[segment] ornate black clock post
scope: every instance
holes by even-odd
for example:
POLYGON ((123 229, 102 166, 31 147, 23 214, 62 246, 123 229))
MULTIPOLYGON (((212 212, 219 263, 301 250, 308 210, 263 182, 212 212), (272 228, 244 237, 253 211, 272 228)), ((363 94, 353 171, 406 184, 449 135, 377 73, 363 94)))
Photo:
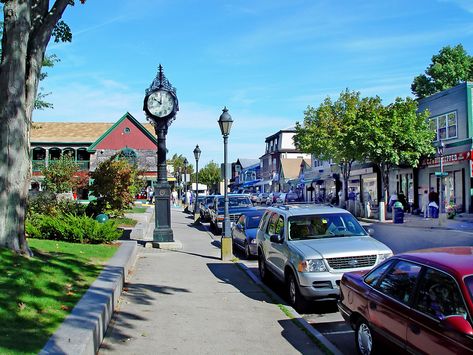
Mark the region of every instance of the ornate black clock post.
POLYGON ((154 190, 155 202, 155 228, 153 234, 153 243, 174 242, 173 237, 173 232, 171 228, 170 187, 167 180, 166 159, 166 137, 168 128, 174 119, 179 108, 176 94, 176 90, 170 83, 164 75, 162 66, 159 64, 159 72, 149 88, 145 90, 144 109, 148 121, 155 127, 155 131, 157 135, 158 146, 157 153, 157 183, 154 190))

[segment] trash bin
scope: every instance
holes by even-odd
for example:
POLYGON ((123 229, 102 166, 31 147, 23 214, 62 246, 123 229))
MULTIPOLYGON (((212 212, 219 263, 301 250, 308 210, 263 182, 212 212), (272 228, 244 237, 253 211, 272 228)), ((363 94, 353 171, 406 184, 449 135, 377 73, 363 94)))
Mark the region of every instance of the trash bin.
POLYGON ((439 212, 439 211, 438 207, 430 205, 429 206, 429 216, 432 218, 438 218, 439 212))
POLYGON ((393 223, 400 224, 404 223, 403 222, 404 216, 404 208, 401 202, 395 202, 393 208, 393 223))

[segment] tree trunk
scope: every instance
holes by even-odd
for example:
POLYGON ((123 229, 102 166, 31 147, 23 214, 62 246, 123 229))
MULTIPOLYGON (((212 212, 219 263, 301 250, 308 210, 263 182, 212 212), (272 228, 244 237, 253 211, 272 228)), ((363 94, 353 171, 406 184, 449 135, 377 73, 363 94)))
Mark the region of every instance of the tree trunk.
POLYGON ((2 62, 0 68, 0 201, 0 246, 8 247, 18 252, 29 253, 24 233, 26 200, 28 191, 29 159, 29 153, 27 133, 26 103, 25 82, 27 50, 29 37, 29 29, 31 24, 29 6, 26 1, 9 1, 4 4, 4 30, 2 42, 2 62))
POLYGON ((18 252, 31 255, 25 236, 25 216, 30 174, 30 132, 32 112, 36 96, 42 60, 53 29, 61 17, 66 7, 70 4, 69 0, 57 0, 49 10, 49 0, 11 0, 4 2, 4 29, 2 41, 2 59, 0 65, 0 246, 10 248, 18 252))

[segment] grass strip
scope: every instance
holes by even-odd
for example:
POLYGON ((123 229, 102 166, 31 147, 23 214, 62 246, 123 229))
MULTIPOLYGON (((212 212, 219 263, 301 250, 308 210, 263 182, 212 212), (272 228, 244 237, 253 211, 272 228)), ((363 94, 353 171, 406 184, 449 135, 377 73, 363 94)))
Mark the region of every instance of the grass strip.
POLYGON ((98 245, 76 244, 58 241, 28 239, 29 245, 35 255, 31 259, 16 254, 7 249, 0 249, 0 318, 2 322, 2 332, 0 332, 0 354, 37 354, 49 338, 60 325, 103 269, 106 261, 116 253, 118 245, 98 245))

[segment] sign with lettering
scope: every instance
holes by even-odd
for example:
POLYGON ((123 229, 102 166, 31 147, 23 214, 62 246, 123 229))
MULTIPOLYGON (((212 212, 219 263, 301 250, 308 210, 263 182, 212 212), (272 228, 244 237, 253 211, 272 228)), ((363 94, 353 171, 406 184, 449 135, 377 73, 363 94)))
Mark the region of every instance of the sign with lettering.
MULTIPOLYGON (((446 155, 442 156, 442 161, 443 165, 451 165, 468 160, 472 160, 472 151, 467 151, 463 152, 446 155)), ((436 158, 428 159, 424 159, 422 163, 422 165, 427 166, 432 166, 432 167, 441 165, 440 164, 440 157, 434 157, 436 158)))

